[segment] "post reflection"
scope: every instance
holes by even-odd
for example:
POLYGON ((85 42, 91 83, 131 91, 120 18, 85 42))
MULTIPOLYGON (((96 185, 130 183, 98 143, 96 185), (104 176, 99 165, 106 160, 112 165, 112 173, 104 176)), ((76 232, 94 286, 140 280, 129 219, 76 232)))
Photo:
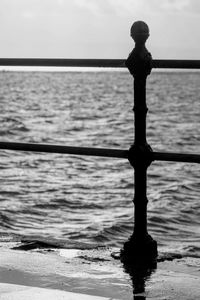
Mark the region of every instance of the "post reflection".
POLYGON ((133 299, 136 300, 146 300, 145 288, 146 286, 146 281, 150 279, 151 275, 155 272, 157 267, 157 263, 156 261, 152 262, 141 263, 140 261, 137 262, 123 261, 123 266, 126 273, 128 273, 130 277, 132 282, 133 292, 133 299))

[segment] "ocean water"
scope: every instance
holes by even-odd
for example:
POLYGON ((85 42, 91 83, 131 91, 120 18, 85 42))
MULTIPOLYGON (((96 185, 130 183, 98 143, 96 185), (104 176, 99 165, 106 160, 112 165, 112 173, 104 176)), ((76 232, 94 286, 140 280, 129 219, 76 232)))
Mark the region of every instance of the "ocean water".
MULTIPOLYGON (((0 150, 0 235, 11 234, 48 241, 68 248, 106 246, 121 247, 133 231, 133 223, 134 171, 127 161, 122 159, 53 154, 34 153, 0 150)), ((133 85, 131 76, 125 72, 0 72, 0 141, 50 143, 74 146, 84 146, 128 149, 134 140, 133 85)), ((197 164, 161 162, 153 162, 148 171, 148 231, 158 243, 159 250, 165 252, 175 252, 187 256, 200 257, 200 166, 197 164)), ((200 153, 200 73, 196 72, 154 72, 149 76, 147 86, 147 104, 149 109, 147 119, 147 139, 154 151, 166 151, 200 153)))

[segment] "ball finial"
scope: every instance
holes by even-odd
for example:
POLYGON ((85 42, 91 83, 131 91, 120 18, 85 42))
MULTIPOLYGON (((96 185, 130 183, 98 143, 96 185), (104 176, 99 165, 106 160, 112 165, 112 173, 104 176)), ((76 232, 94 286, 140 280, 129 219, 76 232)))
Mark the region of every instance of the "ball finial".
POLYGON ((148 26, 145 22, 141 21, 138 21, 134 22, 131 28, 130 33, 131 36, 135 42, 136 43, 145 43, 147 39, 149 36, 149 30, 148 26))

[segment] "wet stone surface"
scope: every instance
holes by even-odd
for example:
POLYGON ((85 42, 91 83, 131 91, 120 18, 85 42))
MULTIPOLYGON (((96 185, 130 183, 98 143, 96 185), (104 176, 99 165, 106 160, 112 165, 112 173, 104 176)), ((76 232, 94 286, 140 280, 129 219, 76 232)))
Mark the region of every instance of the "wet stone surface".
POLYGON ((76 293, 105 297, 112 299, 139 299, 188 299, 199 299, 200 291, 200 264, 198 258, 186 257, 178 258, 175 253, 160 254, 156 268, 148 268, 123 265, 119 259, 119 249, 102 247, 95 249, 83 250, 77 249, 39 248, 41 247, 26 251, 9 249, 16 247, 20 248, 20 243, 11 241, 6 248, 4 243, 0 249, 0 259, 1 263, 0 272, 0 282, 46 288, 51 288, 76 293))

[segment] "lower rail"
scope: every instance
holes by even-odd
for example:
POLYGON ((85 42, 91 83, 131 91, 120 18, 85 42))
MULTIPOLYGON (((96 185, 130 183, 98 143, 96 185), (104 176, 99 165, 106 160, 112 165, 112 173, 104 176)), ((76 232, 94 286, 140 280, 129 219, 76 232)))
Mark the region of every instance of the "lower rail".
MULTIPOLYGON (((81 147, 67 146, 47 144, 26 143, 6 142, 0 142, 0 149, 8 150, 25 151, 37 152, 52 153, 68 154, 77 155, 95 156, 106 157, 119 158, 128 159, 128 150, 112 149, 101 148, 81 147)), ((200 163, 200 154, 173 153, 166 152, 160 152, 152 151, 152 160, 163 161, 181 162, 192 163, 200 163)))
POLYGON ((79 147, 69 146, 41 144, 27 143, 5 142, 0 142, 0 149, 13 150, 22 151, 41 152, 50 153, 71 154, 76 155, 97 156, 105 157, 124 158, 128 158, 128 151, 126 150, 111 149, 101 148, 79 147))
POLYGON ((161 152, 153 152, 153 160, 162 161, 180 162, 191 163, 200 163, 200 156, 199 154, 183 153, 161 152))

